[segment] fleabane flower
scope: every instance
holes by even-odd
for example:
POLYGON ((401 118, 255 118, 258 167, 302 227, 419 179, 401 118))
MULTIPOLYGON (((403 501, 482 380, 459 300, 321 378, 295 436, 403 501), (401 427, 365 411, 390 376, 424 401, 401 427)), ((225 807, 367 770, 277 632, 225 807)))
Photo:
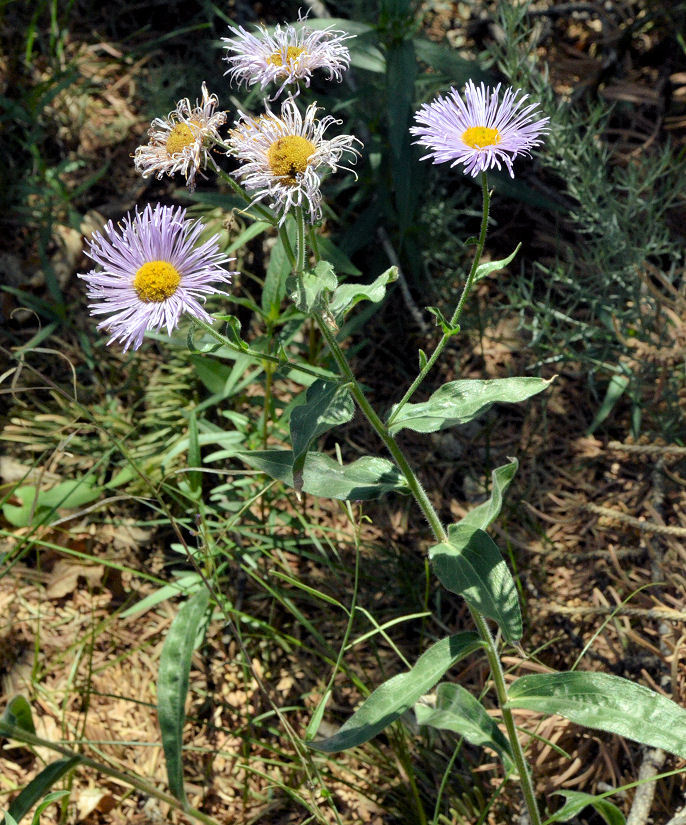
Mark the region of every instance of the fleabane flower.
POLYGON ((196 173, 207 165, 211 148, 220 138, 218 128, 226 122, 226 113, 222 111, 214 112, 219 100, 216 95, 208 93, 207 86, 202 82, 202 99, 193 108, 188 98, 180 100, 174 110, 165 118, 154 118, 148 131, 149 143, 137 148, 134 154, 135 168, 145 178, 155 173, 159 180, 166 172, 171 177, 179 171, 183 174, 190 190, 194 190, 196 173))
MULTIPOLYGON (((263 89, 273 82, 280 84, 272 99, 277 99, 286 86, 302 81, 309 87, 312 74, 316 69, 323 69, 328 72, 327 79, 340 81, 350 62, 349 50, 343 42, 352 36, 330 28, 318 30, 305 26, 277 25, 271 34, 264 26, 259 26, 256 33, 250 33, 242 27, 229 27, 234 37, 222 38, 228 53, 225 59, 230 68, 225 73, 239 85, 244 82, 248 86, 259 84, 263 89)), ((296 85, 295 96, 300 92, 296 85)))
POLYGON ((340 135, 325 140, 324 133, 330 125, 342 122, 328 115, 318 121, 316 102, 309 106, 303 116, 292 97, 282 102, 280 118, 269 110, 258 119, 243 115, 228 137, 229 152, 243 163, 233 174, 250 193, 254 193, 253 203, 267 198, 271 200, 276 211, 281 213, 281 223, 292 208, 301 206, 308 212, 311 224, 321 218, 321 174, 328 169, 335 172, 340 168, 352 171, 340 161, 347 153, 353 163, 360 152, 353 146, 359 140, 351 135, 340 135))
POLYGON ((538 115, 536 103, 522 107, 529 95, 509 87, 505 91, 502 100, 499 100, 500 83, 492 90, 481 83, 478 88, 471 80, 466 83, 463 99, 453 87, 445 98, 441 96, 422 106, 415 116, 417 124, 409 130, 418 138, 415 142, 431 150, 421 159, 432 158, 434 163, 451 162, 451 167, 459 163, 464 164, 464 172, 473 177, 495 166, 500 170, 502 161, 513 178, 512 161, 520 154, 529 154, 529 150, 542 142, 539 136, 548 131, 549 117, 535 119, 538 115))
POLYGON ((97 232, 92 235, 86 255, 100 267, 78 276, 87 282, 91 316, 109 314, 97 326, 112 333, 108 343, 118 341, 124 344, 124 353, 131 345, 135 350, 141 345, 145 332, 165 328, 170 335, 184 313, 208 322, 212 320, 201 304, 209 294, 220 292, 213 284, 229 283, 233 273, 224 268, 232 260, 220 252, 217 235, 200 244, 199 238, 205 227, 201 222, 185 218, 185 209, 158 205, 153 208, 149 205, 133 217, 127 214, 117 230, 111 221, 104 227, 104 234, 97 232))

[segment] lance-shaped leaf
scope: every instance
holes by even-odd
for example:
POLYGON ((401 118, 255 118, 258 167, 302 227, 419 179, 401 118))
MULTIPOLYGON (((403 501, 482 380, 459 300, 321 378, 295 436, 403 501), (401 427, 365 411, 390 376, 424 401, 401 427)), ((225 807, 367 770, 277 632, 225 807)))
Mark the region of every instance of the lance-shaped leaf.
POLYGON ((185 803, 186 798, 183 780, 182 754, 186 696, 188 691, 191 659, 198 630, 208 608, 209 596, 207 590, 203 588, 183 604, 169 630, 161 652, 158 673, 157 708, 170 791, 178 799, 185 803))
POLYGON ((389 430, 394 434, 405 427, 418 432, 432 432, 469 422, 485 412, 495 403, 515 403, 523 401, 546 389, 553 379, 547 380, 535 377, 514 377, 512 378, 481 380, 475 379, 462 379, 446 383, 435 392, 426 402, 414 403, 406 403, 394 417, 395 405, 391 410, 389 430))
POLYGON ((504 495, 518 468, 518 461, 514 458, 509 464, 493 469, 491 476, 491 494, 489 499, 471 510, 458 522, 458 526, 470 526, 476 529, 486 530, 498 516, 502 507, 504 495))
POLYGON ((566 803, 546 821, 550 823, 555 822, 569 822, 588 806, 592 806, 603 818, 610 825, 625 825, 626 821, 622 811, 607 799, 595 796, 591 794, 570 790, 566 790, 555 793, 565 797, 566 803))
POLYGON ((495 271, 502 269, 510 263, 515 257, 521 247, 521 243, 519 243, 513 252, 506 258, 495 261, 490 261, 479 265, 476 270, 474 283, 495 271))
POLYGON ((308 742, 309 747, 326 752, 336 752, 360 745, 374 737, 414 705, 422 695, 428 692, 445 673, 455 663, 483 645, 476 633, 464 632, 443 639, 433 645, 421 655, 411 670, 393 677, 376 689, 334 735, 326 739, 308 742))
POLYGON ((295 490, 300 493, 303 483, 303 470, 307 452, 314 439, 333 427, 345 423, 351 419, 354 413, 354 404, 347 388, 335 382, 317 379, 306 391, 304 404, 295 408, 290 416, 290 431, 293 450, 293 463, 292 468, 295 490))
POLYGON ((290 298, 301 312, 308 314, 312 312, 320 312, 328 309, 329 295, 338 287, 338 281, 332 266, 329 262, 323 260, 318 262, 313 270, 306 270, 301 274, 300 278, 294 277, 289 278, 287 282, 287 288, 290 298))
POLYGON ((418 725, 426 725, 439 729, 452 731, 462 736, 473 745, 489 748, 496 752, 503 762, 507 771, 513 767, 513 756, 507 739, 481 704, 473 695, 459 684, 451 683, 443 683, 437 687, 435 708, 418 702, 414 709, 418 725))
MULTIPOLYGON (((306 456, 303 469, 303 490, 307 493, 321 497, 345 500, 364 500, 373 499, 391 491, 407 493, 408 489, 405 479, 394 464, 380 457, 364 456, 349 464, 342 465, 326 454, 310 451, 306 456)), ((288 450, 268 450, 238 453, 238 457, 250 466, 295 488, 293 474, 293 452, 288 450)))
POLYGON ((342 317, 359 302, 363 300, 368 300, 374 303, 380 302, 385 296, 387 285, 398 279, 398 270, 397 266, 392 266, 379 276, 371 283, 367 285, 354 283, 346 283, 339 286, 333 294, 329 307, 332 314, 338 319, 342 317))
POLYGON ((611 674, 575 671, 571 672, 526 675, 516 680, 508 690, 508 707, 525 708, 562 716, 577 724, 614 733, 652 747, 657 747, 686 759, 686 710, 671 700, 639 684, 611 674))
POLYGON ((470 606, 497 622, 508 642, 515 643, 522 637, 522 621, 516 586, 513 578, 497 547, 488 534, 469 525, 452 525, 448 528, 449 540, 430 547, 429 554, 437 577, 447 589, 462 596, 470 606))

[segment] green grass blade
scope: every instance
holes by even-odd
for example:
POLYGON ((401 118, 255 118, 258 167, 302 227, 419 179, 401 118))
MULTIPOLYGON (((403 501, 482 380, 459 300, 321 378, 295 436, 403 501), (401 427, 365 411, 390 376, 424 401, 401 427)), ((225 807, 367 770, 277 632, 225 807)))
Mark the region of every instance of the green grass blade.
MULTIPOLYGON (((25 787, 11 804, 8 812, 18 823, 31 809, 49 790, 59 780, 69 771, 80 763, 80 758, 73 757, 58 760, 48 765, 25 787)), ((7 825, 8 821, 6 817, 2 825, 7 825)))

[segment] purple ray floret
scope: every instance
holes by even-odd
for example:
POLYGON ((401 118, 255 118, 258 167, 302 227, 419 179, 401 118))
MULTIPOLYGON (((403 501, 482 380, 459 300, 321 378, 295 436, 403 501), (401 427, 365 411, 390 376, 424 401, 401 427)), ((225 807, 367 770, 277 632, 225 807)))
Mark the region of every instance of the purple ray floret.
POLYGON ((108 344, 117 341, 123 344, 124 350, 140 347, 146 331, 165 328, 170 335, 184 313, 208 322, 212 320, 201 304, 208 295, 219 292, 213 284, 230 283, 232 273, 224 267, 232 260, 219 251, 218 234, 200 244, 199 238, 205 227, 201 222, 185 219, 185 209, 158 205, 153 208, 149 205, 132 217, 128 213, 116 229, 110 220, 102 232, 92 234, 86 254, 100 267, 79 275, 88 285, 89 308, 92 315, 110 315, 97 325, 111 333, 108 344))
POLYGON ((415 115, 416 125, 409 130, 417 137, 416 143, 430 150, 422 159, 432 158, 434 163, 450 162, 452 166, 463 164, 465 173, 474 177, 494 166, 501 170, 501 163, 505 164, 511 176, 514 177, 512 162, 519 154, 529 154, 529 150, 541 144, 541 135, 548 131, 549 117, 536 119, 538 104, 523 105, 529 96, 509 87, 499 101, 500 83, 492 90, 481 83, 478 88, 471 80, 466 83, 463 99, 454 87, 446 97, 441 96, 422 106, 415 115))

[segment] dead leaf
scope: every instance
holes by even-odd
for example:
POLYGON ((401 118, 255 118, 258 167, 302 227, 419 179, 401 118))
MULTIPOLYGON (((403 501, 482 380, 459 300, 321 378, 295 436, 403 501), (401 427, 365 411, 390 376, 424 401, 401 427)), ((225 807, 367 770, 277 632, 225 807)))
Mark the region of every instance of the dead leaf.
POLYGON ((108 792, 95 788, 88 788, 79 792, 76 798, 77 821, 82 821, 86 819, 95 811, 106 814, 110 812, 116 805, 116 799, 108 792))
POLYGON ((60 599, 77 588, 79 577, 85 578, 88 583, 89 587, 95 587, 100 585, 104 569, 99 565, 87 565, 70 561, 65 558, 56 562, 50 574, 46 592, 48 599, 60 599))

